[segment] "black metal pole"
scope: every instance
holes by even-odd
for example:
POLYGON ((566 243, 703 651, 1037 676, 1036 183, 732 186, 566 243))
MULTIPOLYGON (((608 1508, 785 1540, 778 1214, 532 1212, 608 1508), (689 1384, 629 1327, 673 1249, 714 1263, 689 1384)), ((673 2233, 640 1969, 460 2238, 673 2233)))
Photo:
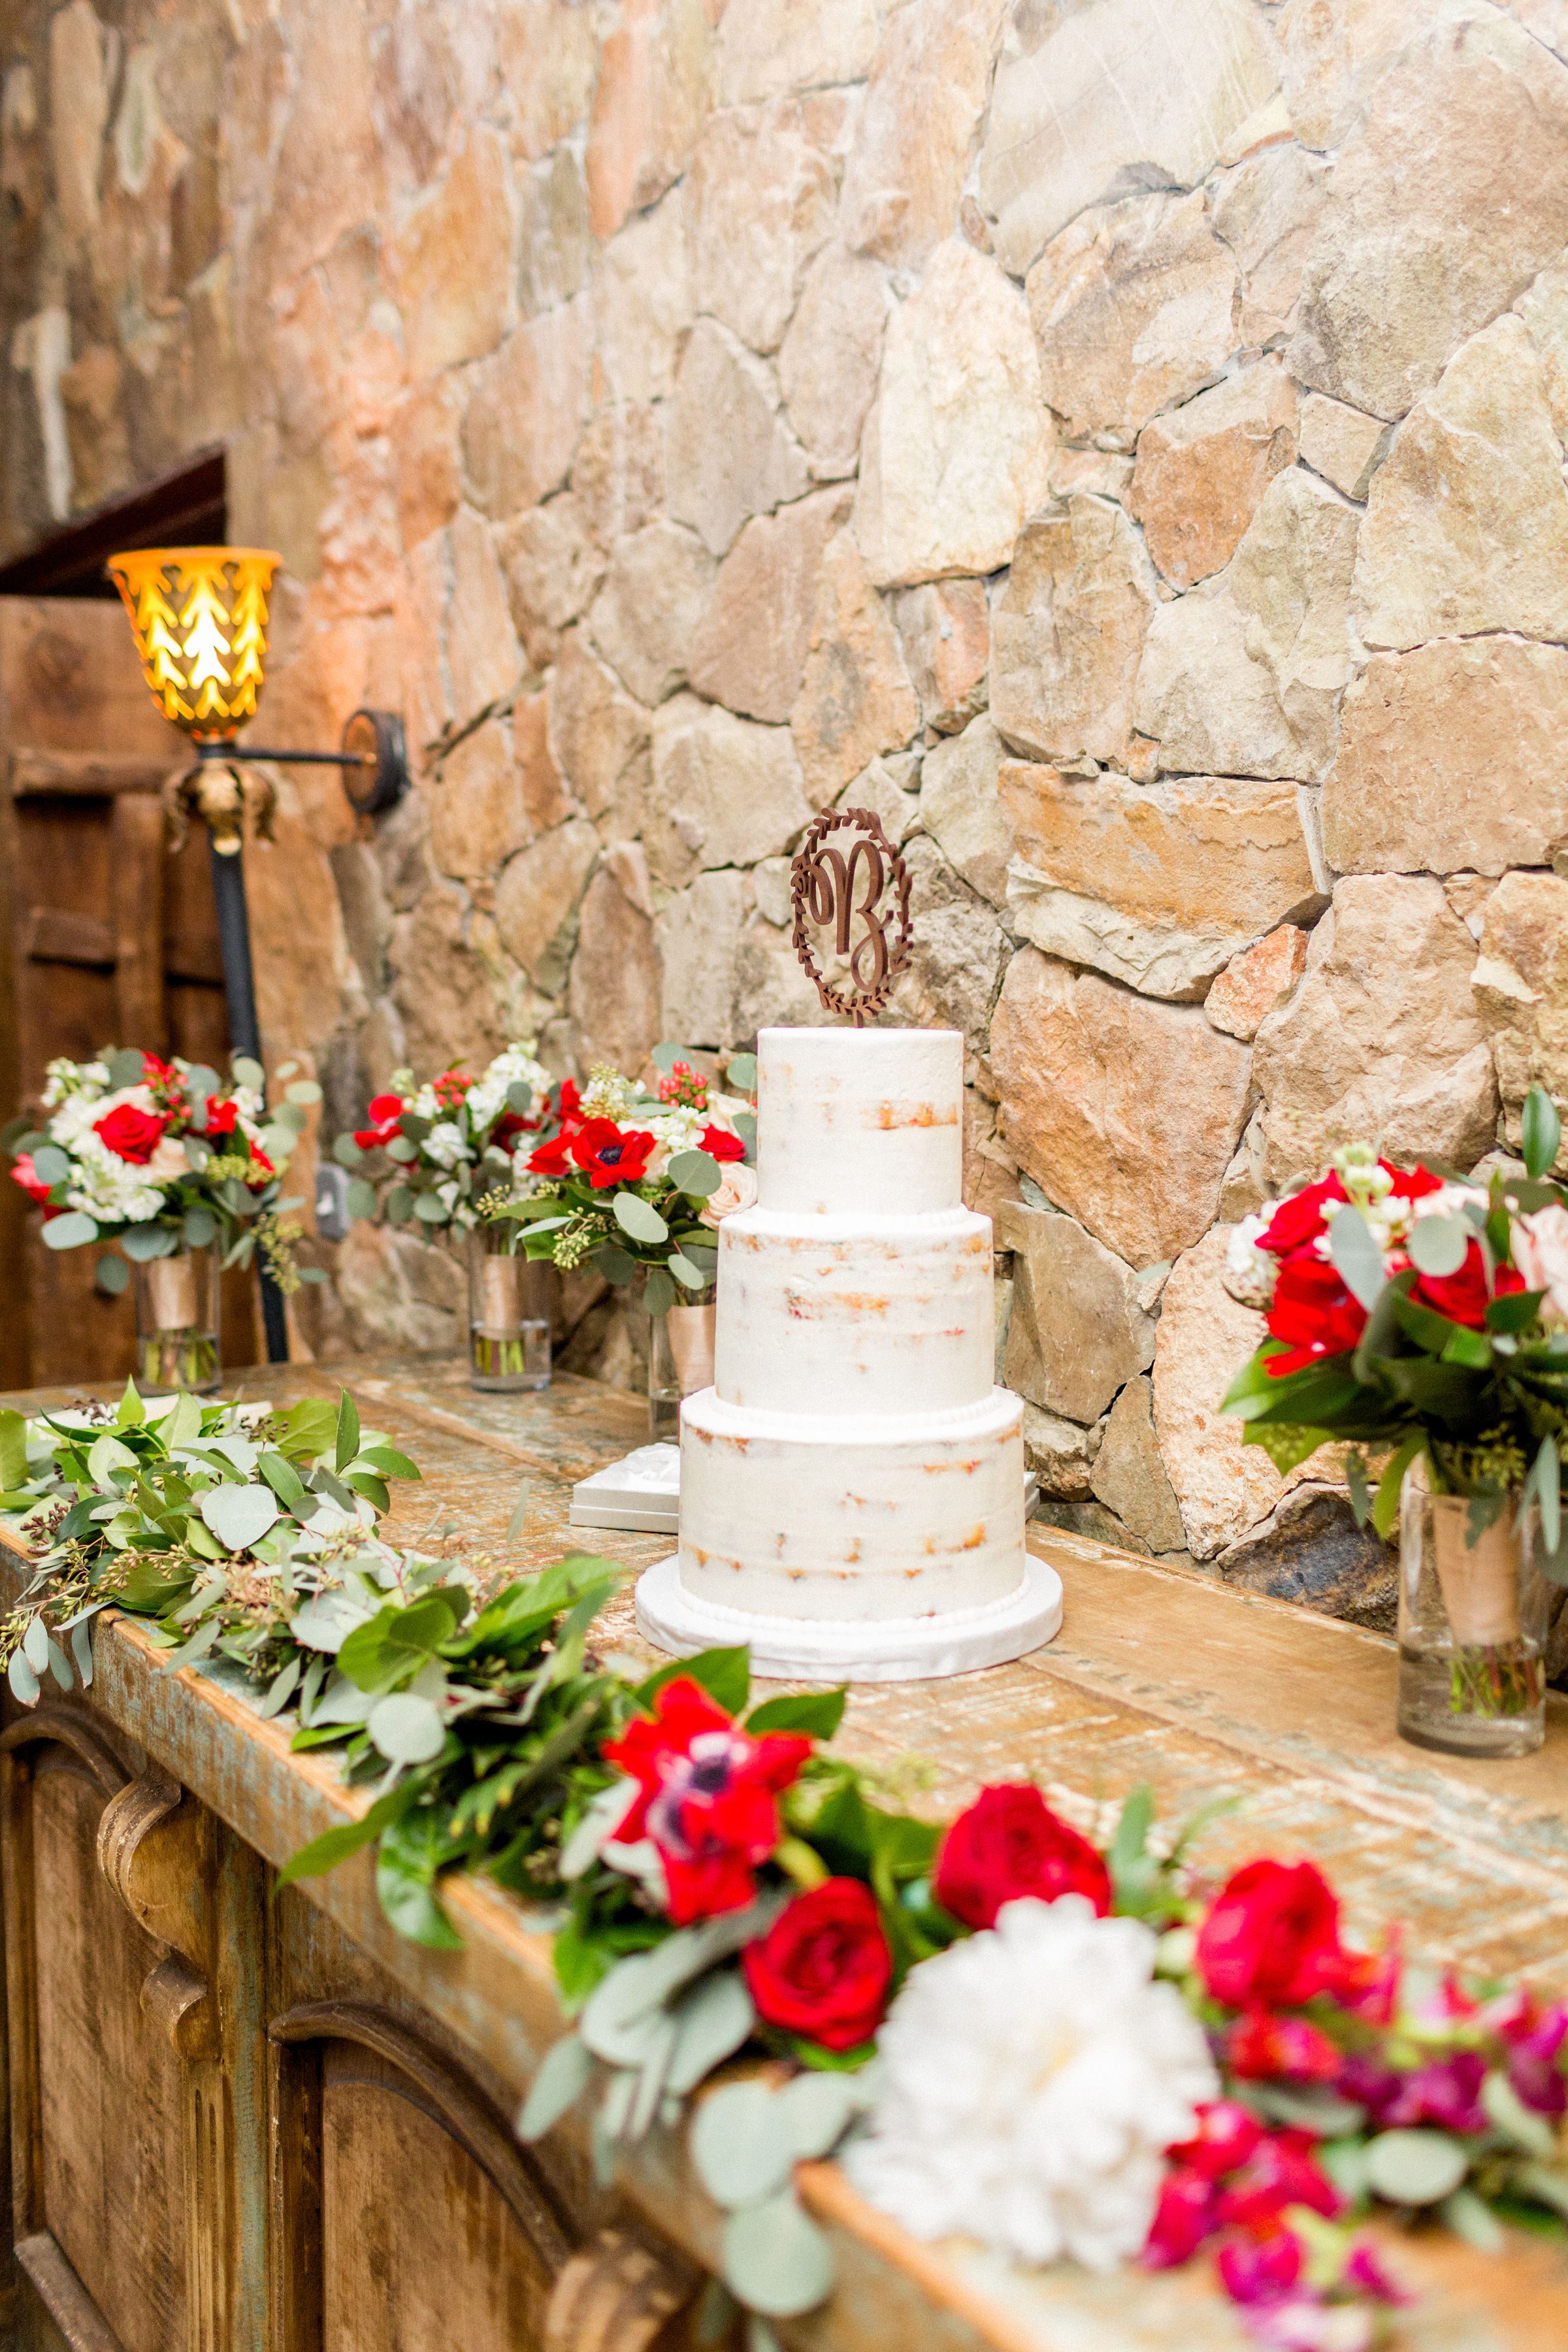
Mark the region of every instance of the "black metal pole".
MULTIPOLYGON (((260 1042, 243 871, 243 853, 237 840, 232 850, 222 849, 209 828, 210 864, 233 1052, 260 1061, 260 1042)), ((258 1255, 258 1265, 268 1361, 288 1361, 287 1326, 283 1297, 258 1255)))

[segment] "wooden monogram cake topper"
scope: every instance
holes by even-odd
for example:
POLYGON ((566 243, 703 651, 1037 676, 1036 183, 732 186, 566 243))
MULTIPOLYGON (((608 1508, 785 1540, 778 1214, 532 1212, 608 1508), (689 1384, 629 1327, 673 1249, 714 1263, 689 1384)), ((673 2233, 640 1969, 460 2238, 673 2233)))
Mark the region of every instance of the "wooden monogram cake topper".
POLYGON ((910 962, 912 936, 908 868, 872 811, 827 809, 814 820, 792 865, 793 945, 826 1010, 852 1017, 857 1027, 885 1007, 895 982, 910 962), (832 948, 847 964, 847 985, 830 986, 807 926, 832 927, 832 948), (840 845, 829 845, 828 836, 841 828, 856 837, 840 845))

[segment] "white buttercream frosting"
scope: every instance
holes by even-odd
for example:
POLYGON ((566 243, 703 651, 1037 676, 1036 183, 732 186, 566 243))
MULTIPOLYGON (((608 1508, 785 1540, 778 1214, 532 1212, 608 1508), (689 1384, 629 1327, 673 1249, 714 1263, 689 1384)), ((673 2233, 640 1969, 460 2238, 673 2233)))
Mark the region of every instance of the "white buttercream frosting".
POLYGON ((956 1031, 769 1028, 759 1033, 758 1162, 760 1206, 785 1214, 911 1214, 958 1208, 962 1199, 963 1036, 956 1031))

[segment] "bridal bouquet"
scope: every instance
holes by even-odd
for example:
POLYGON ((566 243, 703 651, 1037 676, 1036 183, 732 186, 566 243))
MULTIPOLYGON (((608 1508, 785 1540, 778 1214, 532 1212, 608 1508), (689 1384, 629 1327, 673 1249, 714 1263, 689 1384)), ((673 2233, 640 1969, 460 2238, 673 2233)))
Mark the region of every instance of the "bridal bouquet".
POLYGON ((679 1047, 661 1045, 651 1057, 660 1076, 651 1094, 607 1066, 595 1066, 584 1093, 568 1080, 557 1093, 549 1130, 526 1158, 526 1178, 514 1197, 491 1199, 485 1213, 518 1223, 527 1255, 569 1269, 589 1262, 616 1286, 642 1279, 644 1303, 651 1315, 663 1316, 681 1294, 700 1299, 716 1278, 718 1225, 724 1215, 751 1205, 756 1198, 754 1106, 755 1064, 750 1055, 732 1057, 725 1073, 729 1092, 720 1092, 694 1070, 679 1047))
POLYGON ((354 1217, 416 1227, 427 1240, 473 1229, 481 1199, 510 1194, 526 1164, 522 1148, 542 1131, 557 1093, 531 1041, 510 1044, 477 1078, 454 1066, 421 1087, 407 1069, 395 1072, 391 1089, 371 1099, 368 1127, 337 1138, 333 1156, 351 1171, 347 1207, 354 1217))
MULTIPOLYGON (((321 1276, 293 1265, 292 1246, 301 1229, 279 1213, 296 1204, 279 1200, 281 1176, 319 1087, 307 1078, 287 1085, 284 1100, 269 1112, 264 1105, 265 1075, 258 1063, 237 1057, 227 1081, 205 1066, 137 1051, 108 1049, 85 1065, 60 1058, 48 1065, 42 1126, 18 1119, 5 1133, 14 1179, 43 1210, 43 1241, 55 1250, 117 1241, 127 1258, 140 1265, 217 1244, 226 1265, 248 1264, 257 1247, 285 1293, 321 1276)), ((121 1258, 105 1255, 97 1265, 97 1285, 110 1295, 124 1290, 129 1272, 121 1258)))

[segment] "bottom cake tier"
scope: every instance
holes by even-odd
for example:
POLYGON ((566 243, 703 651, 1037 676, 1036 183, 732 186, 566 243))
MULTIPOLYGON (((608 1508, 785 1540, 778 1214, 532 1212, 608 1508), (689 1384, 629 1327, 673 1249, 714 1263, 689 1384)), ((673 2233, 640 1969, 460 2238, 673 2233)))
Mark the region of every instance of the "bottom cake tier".
POLYGON ((679 1556, 646 1574, 638 1589, 638 1622, 662 1646, 686 1653, 715 1643, 749 1641, 761 1673, 931 1675, 1001 1661, 1048 1639, 1059 1622, 1059 1583, 1025 1551, 1021 1404, 1000 1389, 975 1406, 937 1414, 848 1418, 777 1413, 728 1405, 710 1389, 683 1401, 679 1556))

